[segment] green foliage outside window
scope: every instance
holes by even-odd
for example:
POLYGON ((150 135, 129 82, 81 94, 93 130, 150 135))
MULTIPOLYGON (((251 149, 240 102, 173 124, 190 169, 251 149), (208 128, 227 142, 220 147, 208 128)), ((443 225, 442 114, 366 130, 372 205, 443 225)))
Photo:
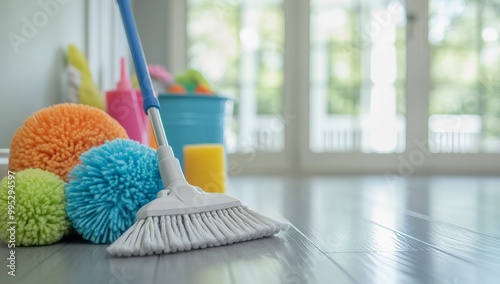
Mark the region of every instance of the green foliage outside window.
POLYGON ((500 10, 500 3, 493 1, 465 1, 465 7, 462 12, 443 16, 445 11, 431 8, 430 15, 430 29, 432 35, 432 29, 439 29, 439 23, 436 19, 448 18, 449 24, 436 40, 431 40, 431 79, 430 114, 451 114, 460 115, 465 114, 482 116, 482 135, 496 137, 500 136, 500 81, 500 45, 497 37, 500 30, 500 21, 498 17, 500 10), (488 32, 493 33, 493 40, 488 40, 488 32))
MULTIPOLYGON (((284 13, 281 1, 270 1, 261 3, 258 10, 259 16, 259 24, 257 32, 259 39, 259 44, 256 51, 256 62, 258 69, 255 82, 244 82, 245 76, 241 73, 242 45, 240 38, 240 32, 242 28, 242 9, 245 9, 245 1, 233 1, 189 0, 188 5, 188 60, 190 67, 199 70, 211 81, 220 94, 240 98, 241 83, 251 83, 256 92, 258 114, 281 114, 284 78, 284 13), (206 60, 208 56, 219 59, 218 63, 206 60)), ((239 114, 237 104, 234 110, 235 117, 239 114)))

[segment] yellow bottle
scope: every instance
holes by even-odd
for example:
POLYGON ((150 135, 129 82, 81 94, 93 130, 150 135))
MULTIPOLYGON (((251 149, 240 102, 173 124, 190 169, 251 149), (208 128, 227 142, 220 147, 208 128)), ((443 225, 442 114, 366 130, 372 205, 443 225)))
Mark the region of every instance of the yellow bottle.
POLYGON ((192 145, 187 145, 183 147, 184 161, 184 171, 186 179, 190 184, 200 187, 206 192, 219 193, 225 193, 225 185, 226 177, 225 160, 224 147, 220 144, 196 144, 192 145))

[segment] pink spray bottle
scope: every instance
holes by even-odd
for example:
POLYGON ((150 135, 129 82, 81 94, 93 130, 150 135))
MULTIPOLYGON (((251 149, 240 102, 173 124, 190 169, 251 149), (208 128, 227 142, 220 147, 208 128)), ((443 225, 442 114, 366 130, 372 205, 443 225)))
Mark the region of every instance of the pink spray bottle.
POLYGON ((141 113, 143 111, 140 105, 142 105, 138 99, 136 92, 133 88, 131 83, 128 78, 126 68, 126 62, 123 56, 120 61, 120 79, 115 90, 108 91, 106 92, 107 112, 124 127, 130 139, 134 140, 146 145, 149 145, 149 129, 145 127, 144 120, 141 113))

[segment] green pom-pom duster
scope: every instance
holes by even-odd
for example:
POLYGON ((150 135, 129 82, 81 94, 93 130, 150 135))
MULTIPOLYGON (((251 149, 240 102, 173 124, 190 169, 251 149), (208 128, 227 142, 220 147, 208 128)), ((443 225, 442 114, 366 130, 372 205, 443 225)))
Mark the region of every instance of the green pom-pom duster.
POLYGON ((12 243, 14 237, 16 246, 46 245, 54 243, 60 240, 70 229, 70 222, 68 221, 65 209, 65 202, 64 181, 58 176, 50 172, 38 169, 27 169, 11 175, 11 179, 7 175, 0 183, 0 239, 6 243, 12 243), (8 222, 16 222, 15 225, 8 222), (9 201, 11 206, 9 209, 9 201), (15 231, 11 229, 15 227, 15 231))

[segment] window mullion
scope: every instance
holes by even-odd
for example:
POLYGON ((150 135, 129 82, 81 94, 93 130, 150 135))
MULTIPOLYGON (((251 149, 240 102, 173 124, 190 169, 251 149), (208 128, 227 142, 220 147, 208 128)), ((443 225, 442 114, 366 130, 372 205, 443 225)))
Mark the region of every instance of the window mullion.
POLYGON ((430 81, 430 64, 428 34, 428 0, 422 1, 407 1, 407 14, 408 14, 406 55, 407 59, 407 76, 406 89, 407 93, 406 100, 406 125, 407 129, 406 140, 406 152, 410 153, 415 150, 420 150, 419 146, 423 143, 427 146, 428 138, 429 99, 430 81))

